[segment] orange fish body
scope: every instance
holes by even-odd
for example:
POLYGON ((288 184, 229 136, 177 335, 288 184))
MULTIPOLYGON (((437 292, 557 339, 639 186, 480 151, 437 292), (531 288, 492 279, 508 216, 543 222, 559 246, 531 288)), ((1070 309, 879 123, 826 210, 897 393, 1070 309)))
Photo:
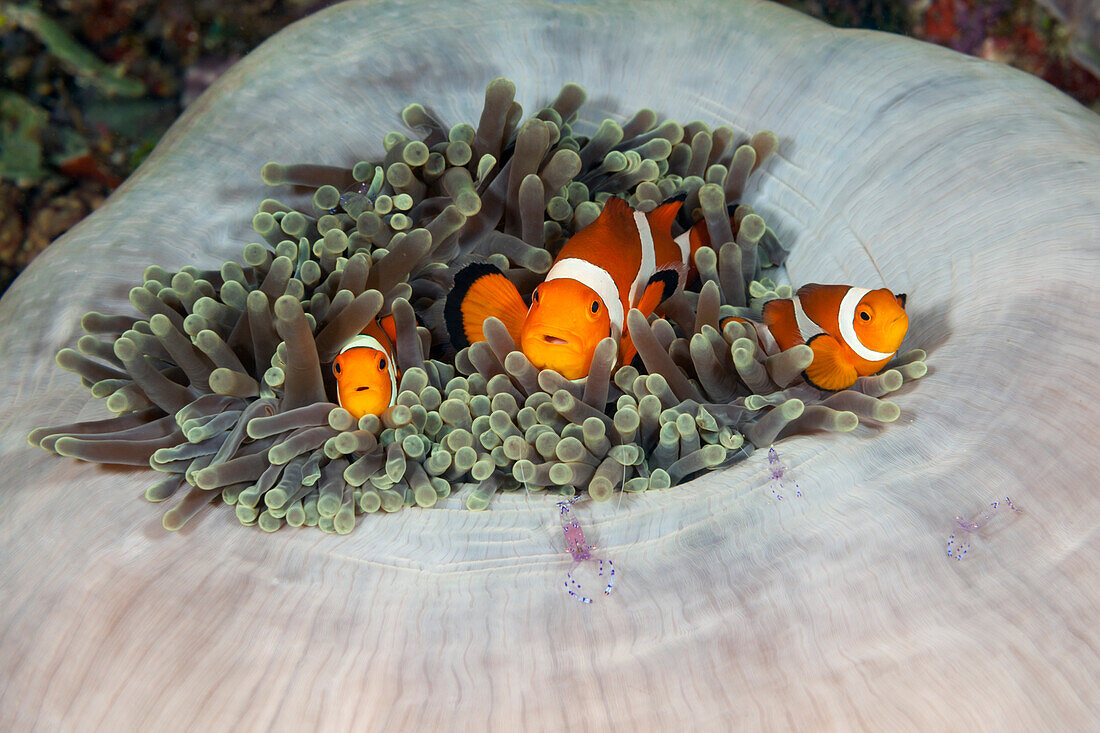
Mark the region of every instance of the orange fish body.
POLYGON ((359 334, 351 338, 343 347, 333 363, 333 371, 337 385, 338 404, 352 414, 357 420, 368 414, 379 415, 388 407, 396 403, 398 374, 392 355, 396 337, 392 315, 371 323, 359 334))
POLYGON ((535 290, 529 307, 513 284, 497 268, 479 263, 460 270, 444 310, 453 345, 459 348, 484 339, 482 325, 487 317, 497 317, 504 323, 517 345, 536 367, 555 370, 571 380, 587 375, 597 343, 609 336, 620 343, 619 364, 629 363, 635 352, 625 327, 625 316, 631 307, 648 316, 662 301, 684 287, 692 273, 694 252, 708 242, 702 222, 674 239, 670 230, 682 202, 669 202, 648 213, 636 212, 622 199, 613 197, 607 201, 599 217, 574 235, 561 249, 544 281, 535 290))
POLYGON ((803 374, 809 384, 823 390, 841 390, 852 386, 860 376, 869 376, 881 370, 900 347, 908 328, 908 318, 904 309, 906 298, 904 294, 896 295, 887 289, 870 290, 842 285, 807 284, 800 288, 792 299, 773 300, 766 303, 763 310, 764 322, 780 349, 787 349, 799 344, 808 344, 814 352, 813 361, 803 374))

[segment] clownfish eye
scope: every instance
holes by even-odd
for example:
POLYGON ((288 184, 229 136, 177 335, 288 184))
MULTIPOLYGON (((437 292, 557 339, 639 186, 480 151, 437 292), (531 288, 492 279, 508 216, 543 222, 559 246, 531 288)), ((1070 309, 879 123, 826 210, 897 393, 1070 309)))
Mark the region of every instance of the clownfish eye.
POLYGON ((333 370, 335 375, 339 376, 341 373, 341 366, 339 362, 335 362, 333 366, 333 370))
POLYGON ((870 316, 868 312, 866 311, 860 311, 859 315, 862 320, 864 321, 868 321, 870 320, 870 316))
POLYGON ((539 301, 539 294, 537 289, 533 291, 532 296, 532 302, 534 303, 538 303, 539 301))
POLYGON ((599 307, 599 302, 597 301, 593 301, 590 307, 592 313, 598 313, 599 307))
POLYGON ((383 356, 380 361, 378 366, 379 370, 385 370, 387 365, 386 360, 383 356))

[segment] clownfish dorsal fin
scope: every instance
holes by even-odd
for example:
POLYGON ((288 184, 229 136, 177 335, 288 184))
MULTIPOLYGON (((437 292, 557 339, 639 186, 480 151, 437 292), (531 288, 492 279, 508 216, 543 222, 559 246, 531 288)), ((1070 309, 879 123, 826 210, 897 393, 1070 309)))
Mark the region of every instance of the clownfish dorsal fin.
POLYGON ((623 199, 617 196, 613 196, 606 201, 599 217, 599 219, 609 223, 614 226, 618 226, 623 224, 629 222, 629 226, 633 227, 632 219, 633 211, 629 204, 623 199))
POLYGON ((820 316, 822 311, 831 312, 834 317, 839 309, 840 302, 851 286, 810 283, 802 286, 798 289, 796 294, 808 314, 812 313, 811 317, 820 316))
POLYGON ((776 299, 764 303, 762 315, 764 323, 772 335, 780 349, 786 349, 804 343, 796 321, 792 299, 776 299))
POLYGON ((391 344, 396 344, 396 326, 394 318, 392 314, 391 314, 378 319, 379 326, 389 339, 391 344))
POLYGON ((809 340, 809 345, 813 352, 813 362, 802 372, 807 382, 816 388, 831 391, 839 391, 854 385, 858 377, 857 371, 847 358, 841 345, 835 338, 827 334, 820 334, 809 340))
MULTIPOLYGON (((832 334, 843 341, 842 328, 839 322, 840 306, 846 295, 852 288, 846 285, 809 283, 799 288, 796 294, 801 311, 799 322, 799 327, 816 325, 816 329, 832 334), (813 324, 808 324, 802 316, 810 320, 813 324)), ((802 329, 804 339, 808 339, 811 334, 802 329)))
POLYGON ((813 283, 808 283, 798 288, 796 293, 800 298, 807 299, 811 299, 826 292, 836 289, 848 290, 846 286, 828 285, 813 283))
POLYGON ((514 284, 496 267, 485 263, 473 263, 462 269, 455 277, 454 286, 447 297, 444 309, 444 316, 451 342, 458 350, 475 342, 484 340, 483 325, 486 318, 495 317, 503 322, 516 344, 520 343, 520 334, 529 309, 514 284))
POLYGON ((907 295, 903 293, 904 294, 895 294, 895 298, 899 306, 903 309, 905 308, 907 299, 907 295))
POLYGON ((659 208, 667 205, 678 204, 677 214, 674 218, 678 232, 685 232, 693 227, 694 222, 691 219, 690 213, 683 205, 687 198, 687 192, 681 189, 664 200, 659 208))
POLYGON ((671 201, 660 205, 651 212, 646 215, 651 228, 654 232, 667 233, 671 235, 673 224, 683 205, 682 201, 671 201))

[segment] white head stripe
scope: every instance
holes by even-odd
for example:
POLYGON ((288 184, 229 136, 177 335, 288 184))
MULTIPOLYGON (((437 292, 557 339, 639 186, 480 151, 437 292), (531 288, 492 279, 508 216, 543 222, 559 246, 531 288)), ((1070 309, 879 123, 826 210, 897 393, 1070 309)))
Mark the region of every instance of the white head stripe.
POLYGON ((389 374, 391 385, 391 391, 390 406, 394 405, 396 402, 397 391, 396 368, 394 361, 389 355, 387 349, 374 337, 364 334, 358 334, 348 341, 341 349, 340 355, 353 348, 369 348, 377 350, 387 355, 387 370, 389 374))
POLYGON ((639 234, 641 259, 638 271, 631 285, 629 293, 629 301, 632 306, 638 303, 642 291, 656 270, 655 247, 651 229, 646 215, 642 212, 634 211, 633 216, 639 234))
POLYGON ((845 295, 841 302, 838 315, 839 327, 841 335, 848 345, 857 355, 866 360, 874 362, 883 360, 892 356, 892 352, 887 353, 871 350, 861 342, 854 328, 855 310, 859 303, 870 291, 864 288, 851 287, 845 295))
POLYGON ((800 335, 804 343, 808 343, 810 339, 817 335, 824 333, 824 330, 806 314, 801 304, 799 296, 792 298, 795 316, 800 335))
POLYGON ((386 351, 382 344, 374 337, 364 334, 358 334, 350 339, 341 349, 341 354, 353 348, 357 348, 361 347, 370 348, 385 352, 386 351))
POLYGON ((612 338, 618 339, 621 334, 624 320, 624 311, 617 287, 609 272, 585 260, 577 258, 567 258, 556 263, 545 278, 545 282, 557 279, 572 279, 590 288, 600 297, 608 311, 611 323, 612 338))

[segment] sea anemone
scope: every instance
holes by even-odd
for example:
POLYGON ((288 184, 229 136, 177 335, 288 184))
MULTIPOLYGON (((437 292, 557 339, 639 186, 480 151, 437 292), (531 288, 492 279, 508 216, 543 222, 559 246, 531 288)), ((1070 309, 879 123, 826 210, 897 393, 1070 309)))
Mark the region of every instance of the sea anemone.
POLYGON ((551 103, 523 123, 511 81, 490 81, 478 124, 445 125, 416 103, 403 109, 402 119, 419 137, 393 131, 384 136, 385 159, 348 168, 267 163, 264 181, 313 189, 312 209, 301 213, 271 198, 261 203, 251 225, 267 241, 247 244, 242 259, 210 270, 148 268, 129 300, 144 318, 90 312, 81 321, 87 335, 57 355, 58 364, 76 373, 118 418, 35 429, 28 440, 62 455, 106 463, 149 465, 168 476, 148 489, 145 497, 161 502, 188 486, 183 499, 164 514, 164 527, 178 530, 211 499, 234 505, 240 522, 274 532, 285 523, 347 534, 359 513, 432 505, 463 483, 476 484, 465 500, 467 508, 484 510, 498 489, 584 491, 601 502, 620 492, 670 488, 707 470, 726 468, 778 438, 809 430, 848 432, 862 419, 889 422, 899 417, 897 404, 877 399, 926 372, 921 349, 899 357, 883 375, 861 379, 854 389, 828 395, 795 383, 813 355, 805 344, 766 354, 754 327, 729 317, 760 317, 762 304, 792 291, 757 273, 781 265, 787 254, 751 207, 738 203, 750 176, 777 148, 773 132, 742 139, 732 127, 658 120, 657 113, 643 108, 622 125, 608 118, 581 135, 584 90, 567 83, 551 103), (533 366, 495 317, 484 323, 484 339, 454 354, 448 332, 436 342, 415 313, 438 316, 455 269, 475 256, 496 263, 526 299, 549 270, 552 251, 593 220, 613 194, 643 212, 678 196, 685 229, 696 216, 716 246, 697 253, 698 281, 661 304, 662 317, 630 312, 626 319, 642 368, 615 368, 619 345, 610 338, 599 344, 588 375, 575 381, 533 366), (344 343, 383 313, 396 321, 394 360, 402 375, 394 406, 357 420, 334 404, 324 377, 344 343))
POLYGON ((0 301, 2 463, 3 719, 7 727, 228 726, 481 725, 696 726, 895 727, 1081 728, 1094 718, 1097 664, 1090 621, 1100 593, 1094 579, 1097 501, 1091 487, 1100 463, 1092 437, 1100 391, 1085 366, 1095 361, 1100 122, 1076 103, 1031 77, 897 37, 834 30, 771 4, 475 3, 440 6, 351 2, 318 14, 267 42, 200 99, 106 206, 48 249, 0 301), (429 511, 399 512, 343 537, 302 532, 246 533, 223 511, 170 535, 140 502, 118 500, 145 492, 147 475, 59 460, 25 444, 35 426, 100 416, 74 378, 49 364, 57 350, 75 341, 83 312, 126 313, 131 289, 151 262, 172 273, 235 259, 265 188, 251 174, 272 157, 348 167, 390 129, 394 110, 429 99, 439 120, 476 120, 487 81, 511 77, 529 110, 573 79, 588 89, 591 119, 622 118, 647 105, 669 118, 777 131, 779 152, 753 177, 745 197, 790 251, 791 280, 880 284, 910 294, 910 342, 929 351, 931 369, 918 388, 893 395, 902 415, 886 430, 861 425, 850 435, 798 436, 778 446, 804 496, 775 500, 763 455, 668 491, 575 505, 590 538, 616 564, 616 591, 602 603, 583 607, 560 589, 568 563, 550 498, 521 492, 496 497, 489 513, 467 512, 454 494, 429 511), (944 556, 953 521, 1007 494, 1025 514, 998 532, 978 538, 962 563, 944 556))

